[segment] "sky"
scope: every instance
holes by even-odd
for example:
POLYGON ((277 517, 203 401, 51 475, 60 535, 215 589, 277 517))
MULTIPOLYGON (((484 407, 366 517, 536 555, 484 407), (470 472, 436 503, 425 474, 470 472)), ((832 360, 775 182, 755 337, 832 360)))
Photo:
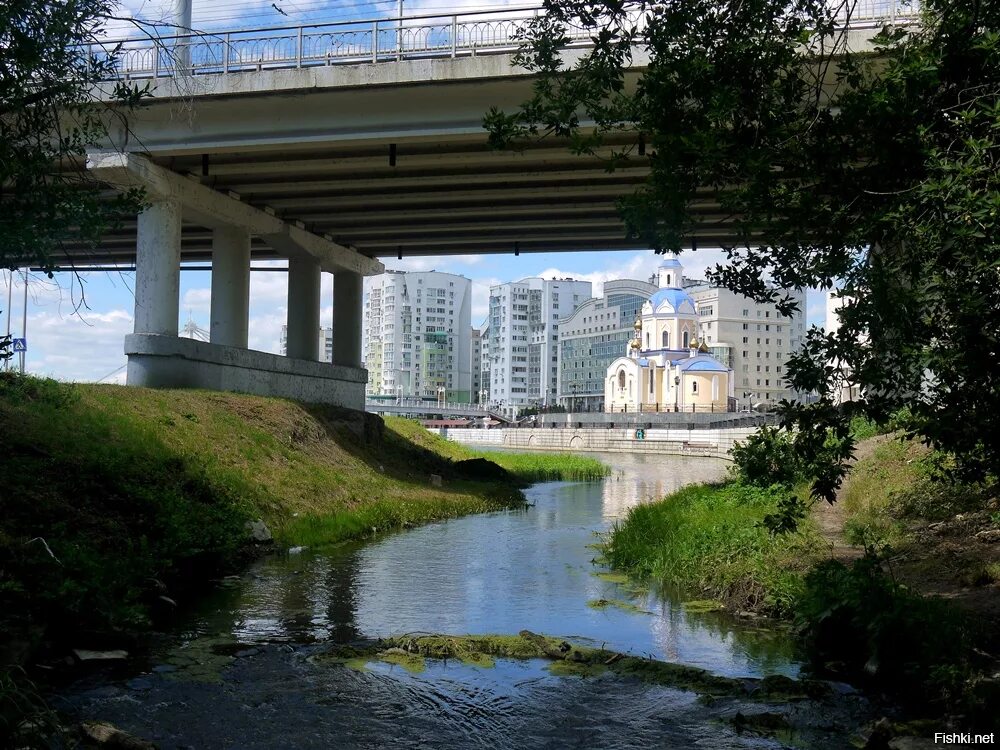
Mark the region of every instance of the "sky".
MULTIPOLYGON (((28 275, 26 371, 63 380, 124 383, 123 337, 132 331, 134 273, 101 272, 76 275, 61 273, 50 280, 39 274, 28 275)), ((490 285, 533 276, 583 279, 595 282, 595 295, 600 295, 602 282, 612 279, 648 279, 663 259, 649 250, 628 251, 436 257, 386 260, 388 270, 436 270, 462 275, 472 280, 472 323, 477 327, 486 318, 490 285)), ((327 0, 200 0, 193 0, 193 28, 208 31, 388 17, 397 14, 397 0, 378 2, 331 2, 327 0)), ((278 353, 281 327, 286 319, 287 278, 282 263, 261 264, 251 275, 250 348, 278 353)), ((191 320, 204 330, 209 328, 211 272, 191 270, 182 272, 179 327, 191 320)), ((134 36, 139 32, 130 18, 157 23, 167 21, 174 0, 125 0, 107 30, 110 38, 134 36)), ((0 334, 9 329, 19 337, 24 323, 24 283, 19 275, 10 276, 0 273, 0 334)), ((472 0, 403 0, 406 15, 531 5, 525 2, 493 1, 488 6, 472 0)), ((688 277, 703 278, 705 269, 723 260, 721 251, 707 248, 681 257, 688 277)), ((323 274, 321 324, 328 327, 332 319, 332 276, 323 274)), ((809 292, 807 322, 822 324, 825 299, 818 293, 809 292)))

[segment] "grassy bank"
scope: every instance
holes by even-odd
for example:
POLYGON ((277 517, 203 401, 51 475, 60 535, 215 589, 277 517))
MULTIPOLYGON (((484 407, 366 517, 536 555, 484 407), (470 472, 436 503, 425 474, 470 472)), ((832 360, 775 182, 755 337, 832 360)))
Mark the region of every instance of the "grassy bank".
POLYGON ((687 592, 694 598, 718 599, 729 610, 789 617, 802 590, 804 575, 811 563, 821 558, 825 547, 813 524, 805 521, 794 534, 774 536, 762 524, 765 516, 774 512, 785 493, 779 488, 759 488, 735 482, 715 485, 697 485, 684 488, 658 502, 636 506, 611 531, 604 546, 604 556, 613 567, 642 578, 649 578, 687 592))
MULTIPOLYGON (((281 545, 328 543, 457 515, 522 505, 518 479, 494 472, 487 478, 460 467, 433 442, 414 443, 408 426, 400 432, 372 415, 261 397, 192 391, 157 391, 109 386, 66 386, 49 381, 5 377, 0 383, 0 484, 4 500, 0 523, 0 625, 5 633, 17 635, 7 649, 25 651, 45 640, 87 642, 86 632, 142 626, 157 609, 169 609, 187 584, 239 564, 246 558, 247 522, 262 519, 281 545)), ((17 662, 18 653, 0 655, 17 662)))
POLYGON ((565 453, 537 452, 511 453, 503 451, 477 451, 459 443, 451 442, 422 428, 418 422, 397 417, 387 417, 385 422, 388 426, 416 444, 457 461, 475 458, 484 458, 498 464, 521 480, 528 482, 555 481, 587 481, 600 479, 608 475, 610 469, 594 458, 565 453))
POLYGON ((688 487, 658 502, 635 508, 606 538, 605 557, 611 565, 634 575, 668 583, 692 596, 716 598, 732 611, 748 610, 791 619, 817 674, 870 686, 891 696, 918 715, 962 714, 969 726, 996 727, 995 705, 1000 692, 996 654, 1000 648, 1000 511, 995 482, 971 485, 932 480, 941 463, 921 445, 882 435, 872 437, 859 450, 860 456, 834 507, 818 506, 792 534, 771 535, 762 522, 790 492, 780 487, 763 488, 732 481, 721 485, 688 487))

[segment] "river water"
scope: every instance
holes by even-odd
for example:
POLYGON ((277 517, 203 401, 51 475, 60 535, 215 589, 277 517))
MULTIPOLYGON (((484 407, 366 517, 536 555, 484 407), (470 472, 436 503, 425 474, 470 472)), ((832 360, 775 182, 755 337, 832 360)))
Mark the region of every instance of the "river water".
MULTIPOLYGON (((614 475, 600 482, 539 484, 527 490, 529 509, 466 517, 321 552, 275 555, 262 560, 244 575, 226 580, 142 661, 82 678, 58 696, 57 707, 77 718, 105 720, 167 748, 646 748, 785 748, 777 739, 737 733, 727 721, 738 711, 760 712, 762 706, 733 700, 707 702, 690 693, 610 675, 589 678, 552 676, 543 661, 498 660, 492 669, 428 660, 424 670, 413 674, 396 665, 372 661, 364 672, 312 659, 328 644, 409 633, 513 634, 525 629, 630 653, 698 666, 726 676, 797 675, 799 668, 789 638, 773 629, 748 627, 717 613, 689 613, 664 592, 640 593, 600 576, 605 569, 594 563, 596 537, 636 503, 659 497, 687 484, 721 478, 724 462, 700 457, 604 456, 614 475), (599 599, 629 602, 634 608, 589 606, 599 599)), ((780 707, 798 728, 783 741, 811 748, 846 748, 848 733, 868 715, 864 700, 841 688, 835 698, 780 707)))

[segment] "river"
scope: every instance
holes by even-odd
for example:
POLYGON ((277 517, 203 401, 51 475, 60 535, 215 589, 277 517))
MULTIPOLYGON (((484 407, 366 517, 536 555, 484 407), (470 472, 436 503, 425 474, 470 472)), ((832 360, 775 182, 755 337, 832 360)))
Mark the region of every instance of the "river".
MULTIPOLYGON (((493 669, 429 660, 424 670, 413 674, 396 665, 372 661, 364 672, 312 659, 326 644, 408 633, 515 633, 525 629, 631 653, 697 666, 725 676, 796 675, 800 670, 790 639, 779 630, 743 625, 721 614, 687 612, 666 592, 637 593, 600 575, 605 570, 594 563, 596 537, 635 504, 664 495, 686 484, 720 479, 726 463, 708 458, 604 455, 614 474, 601 482, 539 484, 525 491, 532 508, 447 521, 329 550, 268 556, 242 575, 225 580, 156 645, 149 658, 80 679, 61 693, 55 706, 77 718, 105 720, 167 748, 570 748, 785 748, 777 739, 737 733, 728 721, 738 711, 761 711, 761 705, 733 700, 703 701, 695 694, 610 675, 589 678, 552 676, 542 661, 499 660, 493 669), (590 606, 599 599, 628 602, 636 608, 590 606)), ((864 699, 843 687, 821 705, 782 706, 782 712, 795 714, 796 734, 783 737, 797 747, 842 748, 850 732, 868 715, 864 699)))

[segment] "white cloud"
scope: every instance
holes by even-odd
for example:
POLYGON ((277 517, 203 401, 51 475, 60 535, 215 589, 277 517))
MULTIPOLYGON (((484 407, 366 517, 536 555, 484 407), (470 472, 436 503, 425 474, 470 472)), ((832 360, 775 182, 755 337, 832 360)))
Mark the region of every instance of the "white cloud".
POLYGON ((183 316, 188 310, 192 313, 197 312, 209 315, 210 311, 211 292, 210 288, 195 288, 186 290, 181 302, 181 310, 183 316))

